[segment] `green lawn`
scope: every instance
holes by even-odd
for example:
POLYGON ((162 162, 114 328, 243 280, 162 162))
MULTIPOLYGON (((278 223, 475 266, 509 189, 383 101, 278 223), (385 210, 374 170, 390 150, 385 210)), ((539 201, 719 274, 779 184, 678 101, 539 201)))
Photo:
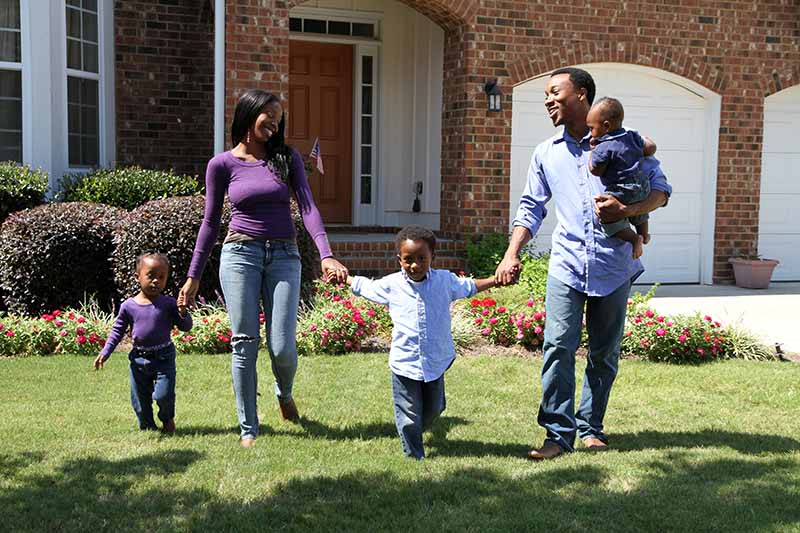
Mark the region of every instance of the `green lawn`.
POLYGON ((534 418, 540 394, 538 359, 471 357, 458 360, 447 376, 448 410, 426 442, 428 460, 416 463, 403 458, 393 424, 386 355, 301 358, 294 396, 305 422, 301 428, 281 421, 271 389, 266 355, 260 360, 262 436, 253 450, 239 447, 227 356, 178 356, 177 434, 171 437, 137 431, 130 407, 126 357, 118 352, 101 372, 90 371, 91 358, 63 357, 0 360, 0 528, 5 531, 195 530, 482 531, 490 530, 543 531, 800 531, 800 364, 728 362, 689 368, 623 360, 606 421, 613 450, 604 454, 575 453, 541 465, 525 460, 525 452, 544 437, 534 418))

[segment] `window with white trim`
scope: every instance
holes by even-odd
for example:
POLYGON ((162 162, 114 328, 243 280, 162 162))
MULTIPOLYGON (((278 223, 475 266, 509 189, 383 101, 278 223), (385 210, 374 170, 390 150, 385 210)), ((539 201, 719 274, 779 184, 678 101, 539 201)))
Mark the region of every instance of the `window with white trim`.
POLYGON ((99 22, 97 0, 66 0, 66 59, 68 134, 68 162, 70 167, 86 167, 99 165, 99 87, 100 83, 99 68, 98 26, 99 22))
POLYGON ((20 0, 0 0, 0 161, 12 160, 22 163, 22 74, 20 8, 20 0))

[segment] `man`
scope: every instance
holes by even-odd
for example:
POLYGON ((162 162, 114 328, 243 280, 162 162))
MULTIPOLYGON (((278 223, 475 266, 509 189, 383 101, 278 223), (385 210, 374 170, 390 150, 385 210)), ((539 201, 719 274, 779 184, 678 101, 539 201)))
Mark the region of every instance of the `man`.
POLYGON ((651 179, 651 195, 640 203, 625 205, 605 193, 600 179, 589 172, 590 137, 586 119, 595 94, 594 80, 588 72, 575 68, 564 68, 552 72, 545 90, 545 107, 554 125, 564 127, 564 131, 536 146, 508 248, 494 275, 498 284, 514 283, 521 269, 519 254, 524 245, 535 235, 547 213, 544 205, 553 197, 558 219, 553 235, 546 294, 546 317, 542 377, 543 396, 537 422, 547 430, 547 437, 542 447, 529 451, 529 457, 534 460, 551 459, 566 451, 574 451, 575 435, 579 436, 590 450, 606 450, 609 442, 603 431, 603 420, 617 368, 630 285, 644 271, 641 262, 633 259, 630 243, 604 235, 600 225, 651 211, 666 204, 671 189, 654 158, 646 158, 642 167, 651 179), (576 414, 574 408, 575 378, 575 354, 580 342, 584 305, 589 339, 589 351, 580 404, 576 414))

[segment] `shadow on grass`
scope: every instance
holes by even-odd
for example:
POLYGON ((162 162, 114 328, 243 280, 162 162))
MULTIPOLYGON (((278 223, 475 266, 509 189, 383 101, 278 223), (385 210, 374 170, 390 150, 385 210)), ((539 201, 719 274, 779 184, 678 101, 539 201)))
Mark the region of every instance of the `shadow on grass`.
POLYGON ((613 434, 611 443, 614 450, 623 451, 633 451, 653 449, 661 449, 707 447, 729 447, 743 454, 784 453, 800 451, 800 441, 787 437, 776 435, 737 433, 707 429, 702 431, 690 432, 669 432, 647 431, 632 433, 613 434))
POLYGON ((112 530, 260 531, 265 530, 326 531, 553 530, 673 531, 706 529, 739 531, 793 529, 800 525, 800 510, 796 507, 800 462, 795 458, 725 458, 699 461, 691 452, 677 451, 668 458, 654 460, 631 473, 599 464, 590 466, 573 464, 568 459, 516 469, 512 476, 487 468, 429 469, 430 464, 409 462, 405 472, 359 471, 340 474, 301 476, 261 489, 261 498, 222 498, 201 478, 193 488, 183 488, 193 481, 182 475, 180 483, 170 479, 204 456, 192 451, 173 451, 113 462, 95 457, 70 461, 50 474, 26 475, 22 471, 0 493, 5 528, 73 531, 112 530))
POLYGON ((202 436, 225 435, 233 435, 238 436, 240 431, 239 426, 230 426, 226 427, 216 426, 178 426, 173 437, 189 437, 202 436))

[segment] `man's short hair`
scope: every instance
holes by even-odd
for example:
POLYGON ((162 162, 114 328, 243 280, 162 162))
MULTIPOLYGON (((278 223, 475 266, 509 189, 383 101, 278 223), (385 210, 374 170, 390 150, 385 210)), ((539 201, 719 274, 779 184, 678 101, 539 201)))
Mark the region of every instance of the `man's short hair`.
POLYGON ((406 240, 414 240, 412 241, 422 240, 426 242, 430 249, 431 253, 435 252, 436 240, 435 235, 430 229, 416 225, 408 225, 401 229, 397 234, 395 240, 396 248, 399 252, 401 243, 406 240))
POLYGON ((562 74, 568 74, 570 81, 576 90, 582 88, 586 89, 588 102, 590 105, 593 103, 596 92, 596 88, 595 83, 591 75, 586 71, 582 69, 574 67, 566 67, 555 70, 551 73, 551 77, 562 74))

